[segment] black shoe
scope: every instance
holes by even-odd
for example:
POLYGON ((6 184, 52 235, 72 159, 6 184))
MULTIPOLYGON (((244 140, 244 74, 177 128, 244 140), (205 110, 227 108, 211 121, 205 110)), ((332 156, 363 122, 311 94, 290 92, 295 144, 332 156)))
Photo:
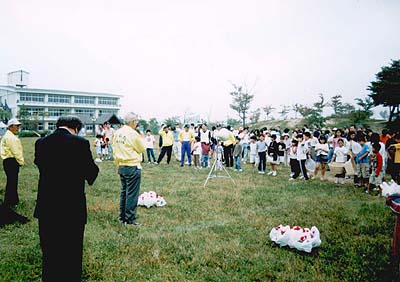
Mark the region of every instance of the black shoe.
POLYGON ((183 167, 185 165, 181 164, 180 167, 183 167))

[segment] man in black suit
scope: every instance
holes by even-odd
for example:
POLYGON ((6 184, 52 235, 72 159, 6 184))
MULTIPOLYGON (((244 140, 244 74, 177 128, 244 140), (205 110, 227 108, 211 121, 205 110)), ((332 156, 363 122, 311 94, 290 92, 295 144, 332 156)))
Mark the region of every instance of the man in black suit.
POLYGON ((63 116, 58 119, 55 132, 48 136, 38 139, 35 145, 35 161, 40 173, 37 200, 34 215, 39 220, 39 229, 40 243, 43 254, 42 263, 42 281, 81 281, 83 238, 87 215, 85 192, 85 180, 91 186, 97 177, 99 170, 93 160, 89 142, 85 139, 76 135, 82 127, 82 122, 75 116, 63 116))

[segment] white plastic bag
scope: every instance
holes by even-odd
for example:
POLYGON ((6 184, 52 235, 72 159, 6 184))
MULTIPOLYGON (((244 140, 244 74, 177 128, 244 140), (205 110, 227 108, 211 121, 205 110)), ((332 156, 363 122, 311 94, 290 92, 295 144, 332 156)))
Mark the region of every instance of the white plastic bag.
POLYGON ((316 165, 315 161, 311 159, 307 159, 305 163, 305 166, 308 171, 314 172, 316 165))
POLYGON ((382 190, 382 196, 386 197, 391 196, 400 196, 400 185, 397 184, 393 181, 389 182, 391 183, 383 182, 380 186, 380 187, 382 190))
POLYGON ((159 196, 156 192, 152 191, 148 192, 145 192, 140 195, 138 201, 138 205, 141 206, 145 206, 148 208, 149 208, 155 205, 159 207, 165 206, 166 204, 166 202, 163 197, 159 196))
POLYGON ((270 239, 282 247, 287 245, 292 248, 296 248, 297 250, 304 251, 310 253, 312 248, 320 246, 321 243, 319 230, 314 226, 311 229, 307 228, 302 228, 299 226, 286 226, 280 225, 273 228, 270 232, 270 239))

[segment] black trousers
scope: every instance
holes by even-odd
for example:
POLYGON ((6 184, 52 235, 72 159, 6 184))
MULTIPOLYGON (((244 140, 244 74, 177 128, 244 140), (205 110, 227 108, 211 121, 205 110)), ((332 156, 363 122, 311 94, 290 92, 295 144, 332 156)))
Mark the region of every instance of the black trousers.
POLYGON ((293 172, 292 178, 297 178, 299 175, 301 171, 299 163, 300 162, 296 159, 290 159, 290 165, 292 174, 293 172))
POLYGON ((57 222, 39 219, 39 229, 40 243, 43 255, 42 260, 42 281, 46 282, 61 281, 70 282, 81 281, 82 263, 83 238, 85 225, 84 223, 75 223, 57 222))
POLYGON ((171 159, 172 149, 172 145, 170 146, 163 146, 161 149, 161 151, 157 161, 157 163, 160 163, 165 155, 166 153, 167 155, 167 163, 169 164, 171 159))
POLYGON ((265 151, 263 152, 258 152, 259 159, 258 170, 258 171, 262 171, 265 172, 266 166, 266 153, 265 151))
POLYGON ((232 143, 231 145, 225 146, 223 146, 224 157, 225 161, 225 166, 228 167, 233 167, 233 150, 234 148, 232 143))
POLYGON ((19 198, 17 189, 18 183, 19 165, 15 158, 8 158, 4 160, 3 161, 3 165, 7 180, 5 191, 5 193, 4 204, 8 206, 13 206, 18 204, 19 202, 19 198))

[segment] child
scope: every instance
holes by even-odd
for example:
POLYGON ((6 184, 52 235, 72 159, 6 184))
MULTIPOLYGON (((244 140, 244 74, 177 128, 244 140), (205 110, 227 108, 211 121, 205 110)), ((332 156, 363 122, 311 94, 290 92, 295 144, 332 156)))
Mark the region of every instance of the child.
POLYGON ((102 139, 102 135, 98 134, 97 133, 96 138, 94 142, 94 144, 96 148, 97 159, 96 157, 95 162, 102 162, 102 158, 101 160, 102 155, 102 151, 101 147, 103 143, 102 139))
POLYGON ((379 185, 382 184, 383 173, 382 169, 383 165, 383 160, 382 156, 379 151, 381 149, 381 145, 378 143, 373 143, 372 147, 373 153, 371 156, 371 160, 372 172, 369 178, 369 182, 368 187, 366 193, 370 193, 371 184, 372 185, 373 185, 378 189, 379 189, 379 185))
POLYGON ((222 142, 220 141, 218 141, 217 144, 216 148, 215 146, 217 160, 216 163, 216 169, 218 170, 222 170, 223 162, 223 151, 222 142))
POLYGON ((277 138, 275 134, 272 134, 271 137, 271 141, 268 147, 268 154, 271 159, 270 163, 271 165, 271 169, 268 175, 276 176, 277 174, 278 155, 278 150, 279 152, 278 145, 276 138, 277 138))
MULTIPOLYGON (((307 180, 309 179, 307 172, 307 170, 305 166, 305 162, 306 162, 309 149, 307 144, 303 138, 303 134, 299 134, 295 137, 297 137, 298 144, 297 151, 297 159, 299 163, 300 168, 303 174, 304 179, 307 180)), ((298 176, 294 177, 295 178, 298 176)))
POLYGON ((293 180, 297 178, 300 173, 300 168, 299 163, 297 159, 297 153, 298 141, 294 139, 293 139, 290 146, 288 155, 290 160, 290 166, 291 172, 290 179, 288 180, 293 180))
POLYGON ((368 187, 369 173, 370 166, 369 163, 370 161, 369 156, 370 150, 369 152, 369 147, 366 143, 366 137, 363 135, 358 137, 358 143, 359 143, 361 147, 361 151, 357 154, 355 156, 355 160, 357 167, 357 173, 359 181, 359 187, 365 186, 366 189, 368 187))
POLYGON ((195 141, 193 144, 192 150, 194 161, 194 168, 197 169, 201 169, 200 164, 200 156, 202 153, 202 149, 201 145, 200 138, 199 136, 195 136, 195 141))
POLYGON ((209 166, 209 158, 210 148, 210 144, 202 142, 201 145, 202 152, 201 159, 201 167, 206 168, 210 167, 209 166))
POLYGON ((257 147, 257 136, 254 135, 250 137, 250 145, 249 143, 250 149, 250 164, 254 164, 255 168, 258 164, 257 147))
POLYGON ((391 168, 390 173, 392 178, 396 183, 400 185, 400 134, 398 133, 393 137, 394 139, 394 143, 388 146, 388 157, 391 163, 391 168))
POLYGON ((104 140, 102 146, 101 144, 102 152, 102 160, 107 160, 108 158, 107 159, 108 153, 108 148, 109 138, 105 138, 105 142, 104 140))
POLYGON ((287 162, 285 160, 286 151, 287 149, 284 139, 287 136, 285 135, 284 137, 280 138, 280 141, 278 143, 278 162, 280 163, 284 163, 286 167, 287 166, 287 162))
MULTIPOLYGON (((345 163, 347 160, 348 151, 346 147, 343 145, 345 144, 343 139, 340 138, 337 143, 338 143, 338 145, 334 150, 334 152, 332 160, 333 160, 339 163, 345 163)), ((345 183, 345 171, 343 170, 344 171, 340 174, 336 174, 335 177, 335 183, 338 184, 338 183, 343 184, 345 183)))
POLYGON ((151 132, 152 131, 148 129, 146 132, 145 140, 146 150, 148 161, 148 163, 151 163, 151 159, 153 159, 153 163, 157 162, 156 161, 154 153, 154 147, 155 139, 151 132))
POLYGON ((237 135, 236 140, 236 141, 233 152, 233 156, 235 161, 235 171, 242 171, 241 165, 241 161, 242 145, 240 143, 240 139, 237 135))
POLYGON ((318 173, 319 168, 321 168, 321 175, 320 180, 324 180, 325 177, 326 165, 328 161, 329 146, 326 142, 326 138, 323 134, 319 139, 319 143, 317 143, 315 147, 316 159, 317 164, 316 165, 314 172, 314 177, 316 177, 318 173))
POLYGON ((257 141, 257 151, 259 159, 258 172, 260 174, 265 174, 266 163, 266 159, 267 143, 265 142, 265 138, 263 134, 261 136, 260 134, 260 139, 261 140, 257 141))

